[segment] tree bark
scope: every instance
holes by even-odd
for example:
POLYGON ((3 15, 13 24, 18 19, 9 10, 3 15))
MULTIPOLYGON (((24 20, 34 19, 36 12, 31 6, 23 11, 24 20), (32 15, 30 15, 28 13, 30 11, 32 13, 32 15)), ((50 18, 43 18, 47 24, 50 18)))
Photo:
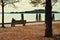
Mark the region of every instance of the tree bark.
POLYGON ((45 20, 46 28, 45 33, 45 37, 52 37, 53 36, 52 31, 52 11, 51 13, 52 8, 51 4, 51 0, 46 0, 46 4, 45 11, 45 20))
POLYGON ((39 21, 41 21, 41 14, 39 14, 39 21))
POLYGON ((38 12, 36 15, 36 20, 38 23, 38 12))
POLYGON ((1 0, 2 4, 2 26, 4 29, 4 4, 3 0, 1 0))
POLYGON ((55 21, 55 14, 52 14, 52 20, 55 21))
POLYGON ((21 13, 21 20, 24 20, 24 15, 25 14, 21 13))

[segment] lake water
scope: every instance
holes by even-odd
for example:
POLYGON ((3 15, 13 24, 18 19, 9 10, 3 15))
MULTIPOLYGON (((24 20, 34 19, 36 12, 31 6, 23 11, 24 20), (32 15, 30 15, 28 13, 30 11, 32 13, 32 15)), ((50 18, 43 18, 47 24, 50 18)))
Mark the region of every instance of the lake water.
MULTIPOLYGON (((13 17, 15 19, 17 20, 20 20, 21 18, 21 14, 10 14, 10 12, 5 12, 4 17, 4 22, 7 23, 11 22, 13 17)), ((24 20, 31 21, 36 21, 36 14, 30 13, 32 14, 26 13, 28 14, 24 13, 24 20)), ((55 20, 60 20, 60 12, 59 14, 55 13, 55 20)), ((41 21, 44 21, 45 19, 45 14, 43 13, 41 13, 41 21)), ((2 23, 2 13, 0 11, 0 23, 2 23)))

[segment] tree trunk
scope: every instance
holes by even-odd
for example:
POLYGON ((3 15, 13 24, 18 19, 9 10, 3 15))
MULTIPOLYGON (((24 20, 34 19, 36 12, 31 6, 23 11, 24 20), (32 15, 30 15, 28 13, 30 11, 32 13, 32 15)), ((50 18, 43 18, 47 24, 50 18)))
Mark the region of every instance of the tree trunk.
POLYGON ((24 20, 24 15, 25 14, 21 13, 21 20, 24 20))
POLYGON ((41 21, 41 14, 39 14, 39 21, 41 21))
POLYGON ((55 21, 55 14, 52 14, 52 20, 55 21))
POLYGON ((38 12, 36 15, 36 20, 38 23, 38 12))
POLYGON ((4 29, 4 4, 3 0, 1 0, 2 4, 2 26, 4 29))
POLYGON ((51 0, 46 0, 46 4, 45 11, 45 20, 46 28, 45 33, 45 37, 52 37, 53 36, 52 31, 52 11, 51 13, 52 8, 51 4, 51 0))

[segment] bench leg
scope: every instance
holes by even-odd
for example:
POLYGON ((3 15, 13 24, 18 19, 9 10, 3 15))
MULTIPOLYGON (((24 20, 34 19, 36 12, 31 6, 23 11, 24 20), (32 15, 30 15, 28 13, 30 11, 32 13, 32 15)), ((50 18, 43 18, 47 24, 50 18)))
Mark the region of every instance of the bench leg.
POLYGON ((11 27, 15 27, 15 24, 11 24, 11 27))
POLYGON ((22 25, 25 26, 25 24, 22 25))

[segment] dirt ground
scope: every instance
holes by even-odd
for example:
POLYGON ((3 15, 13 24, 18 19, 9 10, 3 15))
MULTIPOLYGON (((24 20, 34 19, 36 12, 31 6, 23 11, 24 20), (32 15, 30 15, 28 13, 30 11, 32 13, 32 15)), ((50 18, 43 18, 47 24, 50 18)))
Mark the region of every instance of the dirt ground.
MULTIPOLYGON (((40 24, 30 25, 22 26, 12 27, 0 28, 0 40, 53 40, 53 38, 49 39, 51 38, 46 38, 44 37, 45 29, 45 24, 43 23, 44 24, 40 24)), ((60 34, 60 22, 56 22, 58 23, 53 23, 52 30, 53 28, 53 34, 55 35, 56 34, 60 34)))

